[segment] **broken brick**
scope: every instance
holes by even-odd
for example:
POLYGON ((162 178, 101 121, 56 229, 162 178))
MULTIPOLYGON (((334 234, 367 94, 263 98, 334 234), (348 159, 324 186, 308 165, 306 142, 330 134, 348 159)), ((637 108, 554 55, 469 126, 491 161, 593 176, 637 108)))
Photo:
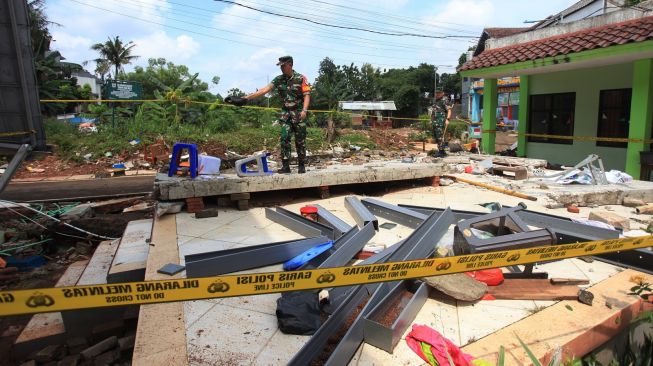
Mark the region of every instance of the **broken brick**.
POLYGON ((629 219, 619 215, 615 213, 602 210, 596 210, 589 213, 589 220, 593 220, 609 224, 618 229, 622 229, 624 231, 630 231, 630 223, 629 219))
POLYGON ((580 213, 580 209, 575 205, 568 205, 567 207, 567 211, 571 213, 580 213))
POLYGON ((57 360, 61 358, 65 355, 65 349, 60 345, 56 344, 54 345, 50 345, 38 351, 34 357, 34 360, 39 363, 45 363, 51 361, 57 360))
POLYGON ((102 353, 112 348, 116 347, 118 338, 116 336, 112 336, 87 348, 80 353, 84 360, 91 360, 102 353))

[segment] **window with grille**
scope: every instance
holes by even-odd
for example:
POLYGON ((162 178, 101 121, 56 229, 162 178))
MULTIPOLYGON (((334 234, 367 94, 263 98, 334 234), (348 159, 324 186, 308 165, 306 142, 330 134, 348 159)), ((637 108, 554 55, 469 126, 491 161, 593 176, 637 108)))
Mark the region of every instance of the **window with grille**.
MULTIPOLYGON (((600 99, 597 128, 597 137, 604 137, 627 138, 629 132, 630 114, 632 91, 631 89, 616 89, 612 90, 602 90, 600 93, 600 99)), ((621 142, 597 141, 595 146, 622 147, 627 147, 627 142, 621 142)))
MULTIPOLYGON (((563 136, 573 136, 574 127, 575 93, 565 93, 534 95, 530 95, 530 109, 528 125, 528 132, 534 134, 554 135, 563 136)), ((561 144, 573 144, 573 140, 549 137, 544 137, 528 136, 528 142, 539 142, 561 144)))

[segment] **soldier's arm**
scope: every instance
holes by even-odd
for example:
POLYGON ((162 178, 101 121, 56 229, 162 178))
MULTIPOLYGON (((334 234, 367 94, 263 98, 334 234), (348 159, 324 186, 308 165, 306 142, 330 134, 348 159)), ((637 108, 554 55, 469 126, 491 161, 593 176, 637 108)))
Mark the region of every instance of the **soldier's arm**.
POLYGON ((250 100, 255 99, 264 95, 272 90, 273 84, 271 83, 266 86, 262 88, 257 91, 246 96, 243 98, 250 100))
POLYGON ((301 113, 301 118, 303 119, 305 118, 310 105, 310 95, 311 89, 306 77, 302 75, 302 82, 303 104, 303 109, 301 113))

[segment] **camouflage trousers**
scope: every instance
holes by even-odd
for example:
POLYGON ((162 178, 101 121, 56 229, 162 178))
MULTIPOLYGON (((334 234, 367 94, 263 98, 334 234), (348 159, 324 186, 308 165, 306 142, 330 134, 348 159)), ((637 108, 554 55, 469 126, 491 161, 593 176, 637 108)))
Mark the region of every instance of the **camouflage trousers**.
POLYGON ((438 145, 438 149, 443 150, 443 142, 444 137, 443 134, 445 126, 445 121, 446 117, 444 115, 442 116, 436 115, 435 120, 431 120, 431 125, 433 134, 434 142, 438 145))
POLYGON ((306 120, 300 120, 301 110, 282 110, 280 118, 278 120, 281 126, 281 135, 280 140, 282 159, 286 160, 291 158, 291 140, 293 133, 295 137, 295 145, 298 157, 298 161, 304 161, 306 156, 305 140, 307 135, 306 120))

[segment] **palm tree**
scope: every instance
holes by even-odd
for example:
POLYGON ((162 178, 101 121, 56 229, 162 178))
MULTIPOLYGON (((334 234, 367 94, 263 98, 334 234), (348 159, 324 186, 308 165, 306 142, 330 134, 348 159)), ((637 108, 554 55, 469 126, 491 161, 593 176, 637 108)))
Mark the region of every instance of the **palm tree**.
POLYGON ((130 64, 135 59, 139 57, 131 54, 132 50, 135 45, 132 41, 125 44, 120 39, 118 35, 113 39, 109 38, 105 43, 97 43, 91 46, 92 50, 97 51, 100 55, 99 59, 91 60, 99 64, 104 63, 111 66, 114 66, 115 70, 114 78, 117 79, 118 73, 122 68, 122 65, 130 64))

